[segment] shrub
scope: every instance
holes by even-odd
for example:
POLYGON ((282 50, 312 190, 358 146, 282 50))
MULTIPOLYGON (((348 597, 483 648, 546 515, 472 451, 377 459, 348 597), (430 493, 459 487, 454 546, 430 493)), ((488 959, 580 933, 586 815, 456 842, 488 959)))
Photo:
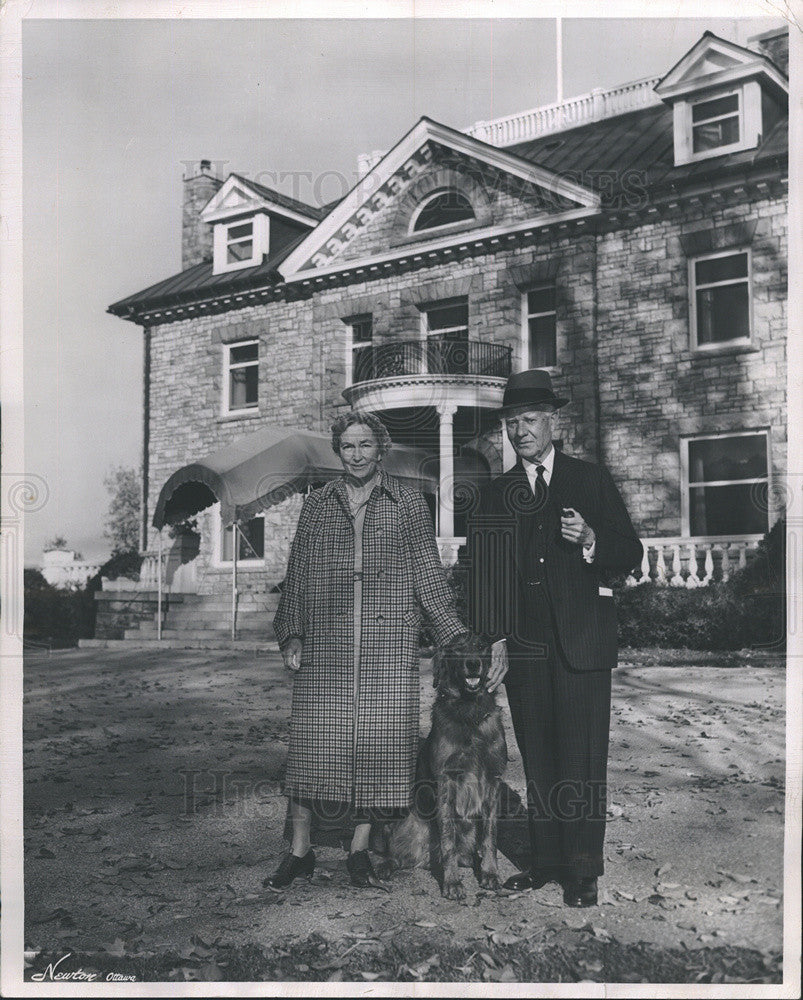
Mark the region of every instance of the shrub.
POLYGON ((620 645, 633 647, 654 646, 716 651, 750 648, 782 653, 786 646, 786 596, 785 591, 786 521, 782 518, 770 530, 744 568, 738 571, 727 581, 692 590, 644 585, 619 591, 617 597, 620 645))
POLYGON ((111 580, 123 577, 138 580, 143 558, 139 552, 133 550, 116 553, 102 565, 95 576, 91 578, 90 584, 97 580, 96 589, 100 589, 101 576, 111 580))
POLYGON ((35 570, 24 570, 24 615, 23 638, 31 644, 45 644, 53 648, 68 648, 76 646, 79 638, 93 637, 95 621, 94 593, 86 589, 69 590, 56 588, 47 583, 41 573, 35 570))
POLYGON ((621 646, 679 648, 716 651, 749 648, 764 648, 768 651, 782 651, 785 647, 784 601, 780 595, 765 593, 739 593, 737 586, 730 581, 692 590, 644 585, 619 591, 617 595, 619 642, 621 646))

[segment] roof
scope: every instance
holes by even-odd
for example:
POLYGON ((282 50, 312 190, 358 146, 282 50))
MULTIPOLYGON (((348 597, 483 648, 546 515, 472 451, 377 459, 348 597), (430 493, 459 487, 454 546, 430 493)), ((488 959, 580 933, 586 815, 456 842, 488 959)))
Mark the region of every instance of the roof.
POLYGON ((276 268, 281 262, 303 239, 303 233, 271 257, 264 260, 262 264, 236 271, 214 274, 212 261, 202 262, 116 302, 109 306, 107 312, 123 317, 144 307, 151 309, 187 301, 197 301, 225 294, 278 284, 282 280, 276 268))
POLYGON ((665 73, 656 86, 657 92, 662 93, 662 86, 676 71, 682 64, 694 58, 695 54, 705 47, 707 40, 712 40, 727 48, 748 56, 753 63, 763 64, 765 68, 774 70, 785 77, 784 71, 765 53, 753 48, 747 47, 723 38, 710 31, 706 30, 696 44, 687 52, 665 73))
POLYGON ((666 105, 656 105, 531 140, 509 147, 510 151, 558 173, 565 173, 599 192, 604 207, 638 207, 630 203, 621 205, 623 195, 637 197, 649 189, 654 194, 666 189, 673 190, 764 164, 769 168, 780 164, 788 153, 788 123, 786 115, 781 118, 757 148, 694 162, 678 167, 674 167, 673 110, 666 105))
MULTIPOLYGON (((505 147, 504 152, 521 158, 600 194, 603 213, 623 209, 640 209, 661 197, 681 192, 684 188, 708 184, 734 175, 741 176, 765 169, 768 173, 784 168, 788 152, 788 116, 784 113, 757 148, 674 167, 673 114, 671 107, 660 104, 505 147)), ((276 268, 310 235, 306 232, 258 266, 214 275, 211 262, 200 264, 114 303, 107 310, 114 315, 134 317, 137 312, 207 299, 244 290, 281 286, 282 279, 276 268)), ((314 210, 323 218, 339 201, 314 210)), ((278 193, 263 189, 273 199, 278 193)), ((289 203, 300 204, 282 195, 289 203)))
POLYGON ((229 175, 235 177, 240 181, 248 186, 268 200, 272 201, 278 205, 307 216, 312 220, 318 221, 326 215, 332 206, 313 206, 288 196, 274 189, 267 187, 236 173, 229 175))

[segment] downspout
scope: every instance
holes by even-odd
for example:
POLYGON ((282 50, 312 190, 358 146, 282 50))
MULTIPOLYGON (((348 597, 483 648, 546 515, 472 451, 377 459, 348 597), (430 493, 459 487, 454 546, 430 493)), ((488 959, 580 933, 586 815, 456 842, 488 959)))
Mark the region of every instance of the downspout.
POLYGON ((149 327, 143 327, 144 338, 143 345, 143 432, 142 436, 143 446, 142 456, 141 497, 141 511, 140 548, 141 552, 146 552, 148 543, 148 503, 149 481, 149 423, 150 409, 149 405, 151 360, 151 332, 149 327))

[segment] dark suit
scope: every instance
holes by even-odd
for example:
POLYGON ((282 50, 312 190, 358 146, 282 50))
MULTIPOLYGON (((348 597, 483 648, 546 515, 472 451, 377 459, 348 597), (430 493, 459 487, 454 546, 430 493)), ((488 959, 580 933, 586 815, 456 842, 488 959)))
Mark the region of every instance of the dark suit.
POLYGON ((468 530, 470 611, 474 630, 494 640, 506 637, 510 668, 505 680, 511 714, 528 781, 528 809, 533 868, 549 871, 562 879, 601 874, 606 802, 605 789, 610 708, 610 672, 617 662, 616 618, 613 597, 599 594, 605 571, 621 572, 640 564, 643 551, 618 490, 606 469, 556 452, 547 495, 534 496, 521 461, 485 488, 468 530), (562 539, 559 517, 564 506, 578 511, 595 532, 594 561, 585 561, 582 546, 562 539))

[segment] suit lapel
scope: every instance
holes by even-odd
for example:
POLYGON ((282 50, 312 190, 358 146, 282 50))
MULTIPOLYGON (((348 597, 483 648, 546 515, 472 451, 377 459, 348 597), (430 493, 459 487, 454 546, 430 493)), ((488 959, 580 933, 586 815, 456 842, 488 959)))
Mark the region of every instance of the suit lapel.
POLYGON ((550 482, 550 495, 558 509, 564 506, 570 506, 571 502, 567 498, 571 496, 572 474, 571 465, 563 454, 556 449, 554 459, 552 474, 550 482))
POLYGON ((530 546, 532 534, 535 529, 535 519, 532 515, 532 505, 533 495, 529 479, 519 458, 515 465, 510 471, 510 478, 506 486, 507 501, 508 509, 515 514, 516 528, 516 538, 514 542, 514 556, 519 574, 526 580, 528 574, 526 561, 530 546))

